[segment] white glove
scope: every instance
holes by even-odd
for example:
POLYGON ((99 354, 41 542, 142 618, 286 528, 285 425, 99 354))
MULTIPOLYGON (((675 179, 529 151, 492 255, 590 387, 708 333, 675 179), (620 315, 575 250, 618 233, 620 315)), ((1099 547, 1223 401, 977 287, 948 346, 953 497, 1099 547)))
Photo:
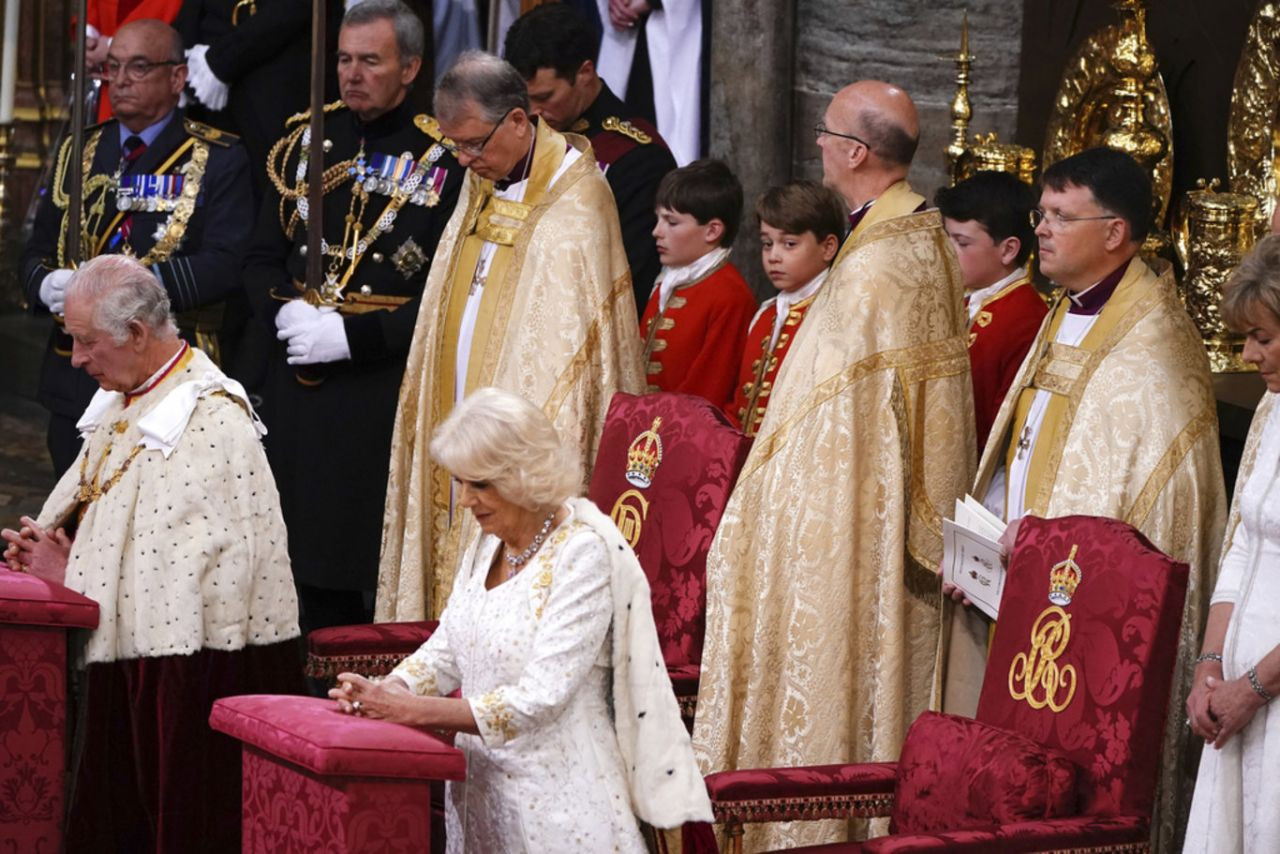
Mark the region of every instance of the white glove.
POLYGON ((275 317, 275 325, 278 331, 291 327, 300 326, 305 322, 309 323, 318 321, 320 316, 320 309, 308 303, 302 299, 294 299, 285 303, 278 311, 275 317))
POLYGON ((305 319, 299 324, 281 329, 276 336, 281 340, 287 340, 288 365, 316 364, 350 359, 351 355, 345 332, 343 319, 333 306, 318 308, 319 318, 312 320, 305 319))
POLYGON ((206 56, 209 45, 196 45, 186 51, 188 72, 188 82, 197 99, 211 110, 216 111, 223 109, 227 103, 228 87, 213 73, 208 64, 206 56))
POLYGON ((38 295, 42 303, 54 314, 62 314, 64 309, 66 289, 70 279, 74 275, 74 271, 67 269, 56 269, 47 274, 40 284, 38 295))

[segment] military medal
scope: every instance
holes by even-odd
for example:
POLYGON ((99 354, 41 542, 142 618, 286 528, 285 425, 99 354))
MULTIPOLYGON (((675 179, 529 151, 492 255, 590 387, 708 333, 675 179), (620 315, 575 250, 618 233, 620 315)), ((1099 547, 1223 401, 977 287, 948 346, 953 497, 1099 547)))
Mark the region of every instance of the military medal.
POLYGON ((408 280, 423 267, 427 260, 426 254, 411 236, 392 254, 391 260, 397 270, 408 280))

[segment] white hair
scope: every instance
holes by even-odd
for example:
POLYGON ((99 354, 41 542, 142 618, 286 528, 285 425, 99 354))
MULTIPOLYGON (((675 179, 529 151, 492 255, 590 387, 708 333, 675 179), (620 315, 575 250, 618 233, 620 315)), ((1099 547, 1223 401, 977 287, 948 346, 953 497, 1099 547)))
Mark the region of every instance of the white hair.
POLYGON ((154 274, 135 259, 122 255, 103 255, 90 260, 77 269, 68 283, 66 298, 87 299, 94 304, 93 324, 117 343, 123 343, 128 337, 130 324, 136 321, 151 331, 156 337, 165 338, 176 336, 178 331, 172 316, 169 296, 154 274))
POLYGON ((577 455, 565 446, 549 418, 537 407, 515 394, 491 387, 477 390, 465 398, 435 430, 429 447, 430 457, 460 479, 489 482, 502 497, 529 510, 541 511, 559 504, 578 492, 582 484, 582 474, 577 455))

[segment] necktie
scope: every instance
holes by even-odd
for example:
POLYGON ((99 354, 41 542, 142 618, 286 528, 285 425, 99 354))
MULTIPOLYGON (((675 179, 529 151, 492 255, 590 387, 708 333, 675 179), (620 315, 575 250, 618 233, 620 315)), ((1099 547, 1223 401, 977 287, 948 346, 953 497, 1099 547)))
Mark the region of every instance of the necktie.
POLYGON ((123 146, 124 151, 123 160, 126 165, 125 172, 140 158, 147 148, 146 144, 141 137, 135 135, 131 135, 124 141, 123 146))
MULTIPOLYGON (((147 146, 143 139, 136 135, 130 135, 123 143, 122 173, 127 173, 146 150, 147 146)), ((125 216, 119 227, 119 234, 123 241, 127 242, 130 238, 132 227, 132 214, 125 216)))

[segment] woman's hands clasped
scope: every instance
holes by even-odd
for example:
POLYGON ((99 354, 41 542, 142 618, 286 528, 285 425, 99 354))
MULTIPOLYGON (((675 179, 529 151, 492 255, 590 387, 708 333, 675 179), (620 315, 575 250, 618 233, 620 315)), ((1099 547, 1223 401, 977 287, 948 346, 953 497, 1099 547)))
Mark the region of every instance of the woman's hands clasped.
POLYGON ((379 720, 412 725, 422 725, 420 704, 404 682, 399 677, 391 676, 377 681, 354 673, 343 673, 338 676, 339 686, 329 690, 329 697, 337 701, 339 710, 345 713, 379 720))

